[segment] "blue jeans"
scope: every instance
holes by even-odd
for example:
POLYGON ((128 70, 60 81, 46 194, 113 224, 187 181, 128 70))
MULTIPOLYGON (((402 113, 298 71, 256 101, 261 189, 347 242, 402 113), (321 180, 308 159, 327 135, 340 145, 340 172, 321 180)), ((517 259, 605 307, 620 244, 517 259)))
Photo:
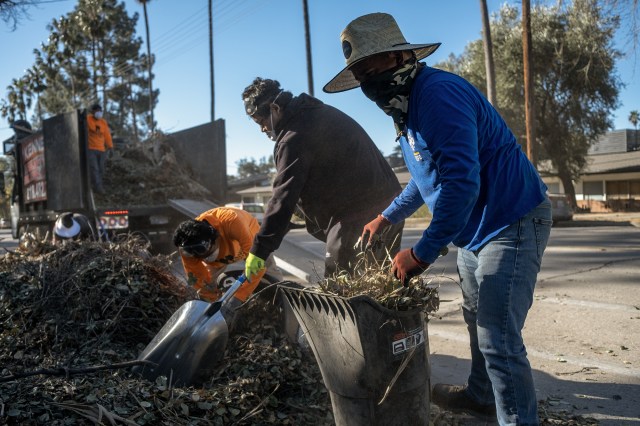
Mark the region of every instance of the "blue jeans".
POLYGON ((531 369, 522 336, 522 331, 528 311, 532 304, 535 285, 543 254, 547 244, 552 224, 550 202, 545 201, 502 231, 476 252, 459 249, 457 262, 463 295, 463 315, 469 332, 471 352, 471 372, 468 379, 467 391, 472 398, 483 404, 495 403, 499 425, 538 425, 537 401, 531 369))

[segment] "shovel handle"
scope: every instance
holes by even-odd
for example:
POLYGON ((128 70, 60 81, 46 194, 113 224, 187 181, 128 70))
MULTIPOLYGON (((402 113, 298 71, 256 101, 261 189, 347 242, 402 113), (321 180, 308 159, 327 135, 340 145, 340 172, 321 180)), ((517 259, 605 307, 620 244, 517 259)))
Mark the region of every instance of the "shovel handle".
POLYGON ((219 300, 219 301, 222 305, 226 303, 227 301, 233 297, 236 292, 247 279, 245 275, 243 273, 234 283, 224 294, 219 300))
POLYGON ((221 298, 214 302, 209 305, 205 312, 205 316, 209 317, 213 315, 217 312, 221 310, 224 305, 229 302, 240 287, 245 283, 246 279, 245 275, 243 273, 234 283, 224 294, 221 298))

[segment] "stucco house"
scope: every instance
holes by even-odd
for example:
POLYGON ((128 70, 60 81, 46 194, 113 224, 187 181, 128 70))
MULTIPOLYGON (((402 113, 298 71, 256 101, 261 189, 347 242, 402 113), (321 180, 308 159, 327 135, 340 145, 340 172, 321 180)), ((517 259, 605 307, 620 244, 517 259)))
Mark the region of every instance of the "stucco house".
MULTIPOLYGON (((613 131, 606 134, 590 147, 587 159, 587 165, 580 177, 574 184, 577 206, 584 211, 599 212, 640 211, 640 131, 631 129, 613 131)), ((541 176, 549 188, 549 193, 565 193, 564 187, 558 178, 550 175, 541 165, 541 176)))

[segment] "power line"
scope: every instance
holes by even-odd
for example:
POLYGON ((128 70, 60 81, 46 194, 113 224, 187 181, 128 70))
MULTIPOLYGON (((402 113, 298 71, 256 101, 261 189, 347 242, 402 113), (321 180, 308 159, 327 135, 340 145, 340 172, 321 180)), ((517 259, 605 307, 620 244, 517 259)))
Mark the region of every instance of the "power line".
POLYGON ((41 0, 39 1, 32 1, 28 4, 33 5, 35 5, 51 3, 57 3, 69 1, 70 0, 41 0))
POLYGON ((206 6, 197 10, 191 15, 190 15, 179 23, 162 34, 153 40, 155 44, 159 43, 165 38, 166 38, 176 31, 177 29, 182 27, 191 23, 194 17, 200 16, 206 9, 206 6))
MULTIPOLYGON (((176 59, 207 41, 207 37, 200 37, 204 26, 208 27, 208 20, 206 14, 202 13, 207 7, 199 9, 160 35, 153 43, 157 46, 151 54, 155 57, 165 56, 169 59, 159 61, 153 65, 156 69, 176 59)), ((233 27, 239 22, 248 16, 255 13, 267 3, 263 1, 250 2, 247 0, 230 0, 218 6, 214 11, 214 25, 217 35, 233 27), (255 3, 260 3, 257 7, 255 3)), ((142 64, 136 61, 140 56, 140 50, 135 55, 122 61, 120 65, 108 64, 112 66, 108 76, 101 76, 107 80, 120 78, 125 82, 131 82, 132 77, 122 76, 142 64)), ((93 99, 94 87, 90 87, 77 93, 73 96, 78 100, 93 99)), ((60 2, 69 0, 42 0, 41 3, 60 2)))
MULTIPOLYGON (((197 15, 207 17, 202 12, 205 8, 201 8, 161 35, 158 39, 166 40, 159 44, 154 40, 156 47, 152 53, 156 58, 166 55, 169 59, 157 62, 153 67, 157 69, 199 46, 207 39, 198 35, 202 32, 202 27, 206 22, 200 18, 192 19, 197 15)), ((215 11, 214 20, 216 16, 220 29, 215 33, 220 33, 232 27, 244 18, 260 9, 252 4, 248 4, 247 0, 229 1, 215 11), (230 16, 229 21, 225 19, 230 16)), ((127 61, 117 67, 113 67, 108 78, 114 78, 119 74, 125 74, 140 64, 131 63, 127 61)), ((87 98, 93 98, 92 94, 93 88, 89 87, 75 96, 81 100, 87 98)), ((126 82, 132 79, 122 77, 126 82)), ((264 1, 261 6, 265 5, 264 1)))
MULTIPOLYGON (((161 54, 171 49, 175 46, 191 38, 188 38, 202 30, 201 26, 205 25, 205 21, 201 19, 202 21, 201 25, 194 25, 193 17, 197 15, 207 17, 202 12, 205 8, 201 8, 178 24, 161 35, 157 40, 169 40, 158 44, 154 39, 154 44, 157 46, 152 54, 157 57, 161 54), (181 28, 188 24, 189 27, 181 28), (186 29, 186 33, 183 31, 186 29)), ((218 9, 215 16, 220 20, 243 3, 246 3, 246 0, 243 1, 229 2, 218 9)), ((112 76, 122 73, 126 73, 138 64, 132 63, 128 63, 129 60, 137 59, 137 55, 128 59, 121 65, 112 69, 112 76)), ((225 30, 239 20, 237 19, 232 24, 226 27, 222 26, 225 30)))

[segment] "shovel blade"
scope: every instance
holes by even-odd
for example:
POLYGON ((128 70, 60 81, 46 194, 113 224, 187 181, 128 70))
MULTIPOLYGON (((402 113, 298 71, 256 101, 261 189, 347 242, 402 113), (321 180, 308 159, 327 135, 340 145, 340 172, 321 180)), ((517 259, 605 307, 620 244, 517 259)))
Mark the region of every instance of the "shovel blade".
POLYGON ((201 301, 190 301, 181 306, 165 324, 139 356, 138 360, 149 361, 155 365, 147 364, 143 366, 134 367, 133 371, 152 381, 159 376, 166 376, 172 384, 188 386, 202 381, 222 358, 226 348, 229 331, 227 323, 219 309, 219 303, 213 304, 201 301))

